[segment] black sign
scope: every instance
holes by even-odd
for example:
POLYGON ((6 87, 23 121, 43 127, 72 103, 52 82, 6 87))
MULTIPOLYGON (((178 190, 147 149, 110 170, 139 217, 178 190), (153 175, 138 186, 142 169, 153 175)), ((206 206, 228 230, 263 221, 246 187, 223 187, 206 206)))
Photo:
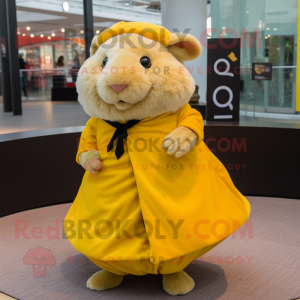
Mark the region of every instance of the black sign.
POLYGON ((271 80, 272 78, 272 63, 252 63, 252 80, 271 80))
POLYGON ((240 39, 236 38, 229 38, 227 39, 208 39, 208 51, 207 74, 207 121, 239 121, 240 89, 240 39))

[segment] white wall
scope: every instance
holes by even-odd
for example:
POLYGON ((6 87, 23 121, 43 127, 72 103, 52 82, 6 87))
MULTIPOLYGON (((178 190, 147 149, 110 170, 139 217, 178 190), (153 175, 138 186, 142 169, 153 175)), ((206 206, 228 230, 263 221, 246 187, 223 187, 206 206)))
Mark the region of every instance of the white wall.
MULTIPOLYGON (((172 29, 177 28, 180 32, 184 32, 185 29, 191 29, 188 33, 196 37, 200 42, 200 34, 206 29, 207 11, 207 0, 161 0, 162 20, 162 25, 172 32, 176 32, 172 29)), ((206 102, 206 82, 207 74, 206 76, 207 56, 207 48, 202 46, 202 52, 201 56, 197 59, 193 61, 185 63, 185 64, 191 71, 193 67, 192 75, 197 85, 199 86, 200 102, 206 102), (202 74, 198 74, 198 67, 202 67, 202 74)))

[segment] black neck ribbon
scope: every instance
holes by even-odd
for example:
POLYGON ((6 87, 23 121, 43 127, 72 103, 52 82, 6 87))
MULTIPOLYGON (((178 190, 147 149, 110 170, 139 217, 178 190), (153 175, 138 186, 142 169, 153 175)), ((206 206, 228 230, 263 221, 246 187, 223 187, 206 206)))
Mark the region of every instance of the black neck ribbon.
POLYGON ((116 151, 115 149, 115 154, 118 160, 124 153, 124 139, 127 139, 128 133, 127 134, 127 129, 129 129, 141 121, 142 120, 131 120, 126 123, 113 122, 111 121, 103 120, 107 123, 116 129, 111 140, 110 141, 107 148, 107 152, 110 152, 113 148, 113 144, 116 139, 118 139, 117 144, 116 151))

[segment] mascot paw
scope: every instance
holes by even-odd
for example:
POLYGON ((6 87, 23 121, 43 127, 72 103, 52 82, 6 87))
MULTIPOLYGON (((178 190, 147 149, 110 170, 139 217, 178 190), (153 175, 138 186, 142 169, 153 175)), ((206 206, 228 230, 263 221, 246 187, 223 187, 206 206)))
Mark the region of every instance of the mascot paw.
POLYGON ((165 138, 162 145, 163 148, 166 149, 168 154, 171 155, 176 154, 174 155, 177 159, 178 158, 182 156, 188 152, 194 147, 196 143, 198 138, 195 132, 188 128, 183 126, 177 128, 168 135, 165 138))
POLYGON ((99 154, 99 152, 95 150, 89 150, 91 151, 84 152, 80 154, 79 159, 80 163, 84 169, 88 171, 92 174, 97 174, 100 170, 104 170, 104 166, 101 162, 99 154))
POLYGON ((105 270, 101 270, 90 277, 87 282, 87 287, 93 290, 98 290, 96 291, 104 290, 116 287, 120 285, 123 279, 123 276, 114 274, 105 270))
POLYGON ((195 284, 194 280, 186 273, 186 272, 182 271, 180 272, 171 274, 167 274, 163 275, 163 287, 165 291, 169 294, 173 296, 180 295, 184 295, 188 293, 194 288, 195 284))
POLYGON ((100 160, 95 157, 91 158, 93 159, 88 159, 83 166, 84 169, 88 171, 92 174, 96 174, 97 173, 101 170, 102 166, 102 164, 100 160))

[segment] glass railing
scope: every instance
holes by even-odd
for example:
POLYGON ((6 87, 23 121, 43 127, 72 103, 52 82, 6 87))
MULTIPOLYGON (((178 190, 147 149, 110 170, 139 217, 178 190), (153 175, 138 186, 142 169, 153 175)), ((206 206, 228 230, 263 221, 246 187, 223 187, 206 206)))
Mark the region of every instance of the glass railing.
MULTIPOLYGON (((73 70, 69 67, 64 68, 48 69, 36 69, 20 70, 21 91, 22 95, 22 101, 32 100, 49 101, 58 99, 53 99, 53 89, 74 88, 77 77, 77 70, 73 70)), ((70 99, 64 99, 67 100, 72 100, 70 99)))
POLYGON ((258 118, 269 118, 296 119, 300 116, 295 114, 296 90, 296 66, 275 66, 272 70, 272 80, 252 80, 251 67, 243 67, 241 73, 240 98, 240 112, 241 120, 254 120, 258 118))
MULTIPOLYGON (((240 118, 242 121, 265 120, 276 119, 291 122, 300 123, 300 114, 295 114, 296 90, 296 66, 275 66, 272 70, 272 80, 266 81, 252 80, 251 67, 245 67, 241 68, 240 94, 240 118)), ((74 90, 77 74, 69 67, 58 69, 50 69, 44 70, 38 69, 20 70, 22 93, 22 101, 33 100, 47 101, 56 100, 77 100, 77 95, 74 90), (27 97, 25 95, 25 87, 26 85, 27 97), (62 99, 56 99, 57 95, 62 99), (66 89, 64 88, 73 88, 74 89, 66 89), (60 95, 60 91, 64 92, 60 95)))

